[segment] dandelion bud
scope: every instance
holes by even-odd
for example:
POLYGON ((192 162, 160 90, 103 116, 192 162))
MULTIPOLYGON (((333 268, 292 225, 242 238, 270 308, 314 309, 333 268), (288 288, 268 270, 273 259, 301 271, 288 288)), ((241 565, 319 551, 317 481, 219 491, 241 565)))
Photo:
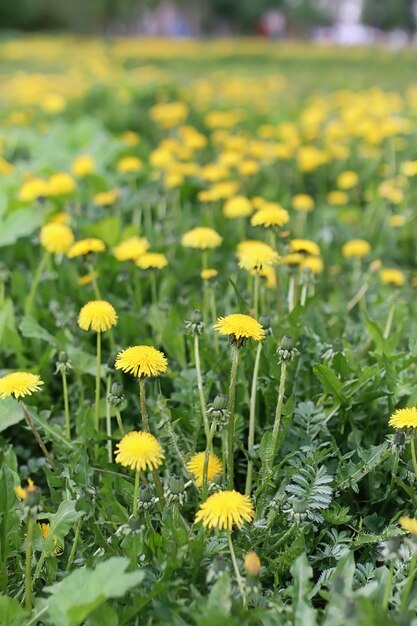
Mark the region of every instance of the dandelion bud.
POLYGON ((114 382, 111 387, 111 391, 108 395, 107 399, 110 405, 111 406, 120 410, 122 410, 121 407, 125 408, 123 407, 126 405, 126 401, 125 397, 123 393, 123 388, 122 384, 118 382, 114 382))
POLYGON ((292 361, 295 357, 298 351, 294 346, 293 339, 289 336, 284 336, 281 341, 280 345, 277 351, 281 361, 292 361))
POLYGON ((58 357, 58 359, 56 363, 56 367, 55 374, 60 373, 67 373, 71 368, 72 370, 72 365, 70 361, 66 352, 64 351, 60 351, 58 357))
POLYGON ((192 313, 190 317, 191 319, 185 321, 185 326, 188 332, 193 335, 200 335, 204 329, 204 325, 202 313, 199 309, 195 309, 192 313))
POLYGON ((187 498, 186 489, 184 481, 182 477, 176 476, 171 476, 165 484, 164 487, 164 495, 166 499, 168 504, 172 505, 173 504, 183 505, 187 498))
POLYGON ((214 399, 213 403, 212 405, 215 410, 223 410, 227 408, 227 399, 226 395, 222 394, 218 394, 214 399))
POLYGON ((261 316, 259 321, 262 326, 264 330, 266 335, 270 335, 272 333, 271 324, 271 320, 269 316, 261 316))
POLYGON ((251 551, 246 554, 244 561, 244 567, 246 571, 249 576, 256 576, 259 574, 261 567, 261 562, 258 556, 255 551, 251 551))
POLYGON ((406 437, 404 432, 402 431, 396 431, 393 438, 392 444, 392 448, 393 452, 396 452, 401 453, 404 447, 406 437))
POLYGON ((228 421, 229 413, 227 409, 227 398, 224 394, 220 394, 215 397, 213 402, 207 411, 207 415, 212 421, 216 420, 221 427, 227 426, 228 421))

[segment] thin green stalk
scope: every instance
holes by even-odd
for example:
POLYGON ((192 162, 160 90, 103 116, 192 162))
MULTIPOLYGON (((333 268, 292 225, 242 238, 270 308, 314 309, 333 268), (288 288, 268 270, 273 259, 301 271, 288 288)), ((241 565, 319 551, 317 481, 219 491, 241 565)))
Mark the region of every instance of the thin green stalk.
POLYGON ((41 437, 34 424, 26 407, 22 401, 19 401, 23 411, 26 420, 29 426, 30 427, 35 438, 45 457, 49 463, 53 471, 57 474, 59 474, 58 469, 54 461, 46 447, 41 437))
POLYGON ((415 446, 415 439, 414 432, 412 432, 411 437, 411 453, 413 466, 416 477, 417 479, 417 462, 415 446))
POLYGON ((159 476, 157 469, 154 469, 152 472, 154 480, 155 485, 155 489, 160 502, 161 506, 164 506, 165 502, 165 501, 162 484, 160 479, 159 476))
POLYGON ((308 287, 309 283, 308 284, 308 279, 304 278, 304 282, 305 281, 302 286, 300 297, 300 303, 302 307, 305 307, 307 296, 308 291, 308 287))
POLYGON ((287 362, 282 360, 281 369, 280 382, 279 386, 278 397, 275 415, 272 436, 272 442, 273 456, 275 456, 278 438, 279 432, 283 406, 285 390, 286 373, 287 369, 287 362))
POLYGON ((98 432, 99 430, 99 415, 100 393, 101 365, 101 333, 99 330, 97 333, 96 364, 96 375, 95 398, 95 404, 94 423, 95 431, 98 432))
POLYGON ((121 434, 124 435, 125 433, 121 417, 120 411, 117 408, 116 411, 116 420, 121 434))
POLYGON ((148 416, 147 408, 146 403, 145 382, 145 378, 141 377, 139 380, 140 402, 143 430, 146 432, 150 432, 148 416))
POLYGON ((393 574, 394 564, 392 560, 389 567, 389 573, 387 582, 382 602, 382 610, 386 610, 388 606, 391 593, 393 578, 393 574))
POLYGON ((32 555, 33 543, 34 523, 34 519, 31 514, 28 517, 27 533, 26 542, 26 551, 25 574, 25 607, 27 611, 31 611, 32 607, 32 555))
POLYGON ((258 318, 259 312, 259 302, 260 280, 260 276, 258 272, 256 272, 254 276, 253 289, 253 302, 254 314, 255 318, 258 318))
POLYGON ((73 562, 75 557, 78 544, 79 540, 82 523, 83 519, 81 515, 78 519, 75 531, 75 534, 70 553, 66 567, 66 571, 70 571, 73 562))
POLYGON ((194 351, 196 371, 197 383, 199 397, 204 427, 206 437, 206 441, 208 441, 210 428, 207 416, 206 405, 203 386, 203 382, 202 378, 200 357, 199 346, 199 337, 197 333, 194 336, 194 351))
POLYGON ((150 276, 151 294, 151 298, 152 304, 157 305, 158 301, 157 290, 156 276, 155 271, 151 270, 150 271, 150 276))
POLYGON ((111 375, 108 375, 107 379, 106 400, 106 432, 108 440, 107 439, 108 459, 109 463, 111 463, 113 459, 112 442, 111 438, 112 438, 111 412, 111 408, 108 401, 108 397, 111 391, 111 375))
POLYGON ((27 299, 25 305, 24 312, 26 316, 29 316, 31 313, 40 279, 43 272, 47 264, 49 257, 49 252, 45 250, 43 255, 38 266, 32 281, 31 288, 27 299))
MULTIPOLYGON (((217 319, 216 302, 215 293, 215 289, 214 285, 210 285, 209 291, 210 299, 210 304, 212 323, 213 324, 215 323, 217 319)), ((218 354, 219 350, 219 340, 218 335, 216 332, 214 335, 214 345, 216 354, 218 354)))
POLYGON ((203 471, 202 499, 205 500, 207 496, 208 486, 208 470, 210 454, 212 451, 212 443, 214 436, 217 423, 217 419, 214 418, 210 428, 209 435, 207 439, 207 443, 205 453, 203 471))
POLYGON ((94 267, 93 265, 89 266, 89 271, 91 275, 91 278, 93 290, 95 297, 97 300, 101 300, 102 298, 100 290, 98 284, 96 274, 94 267))
POLYGON ((401 606, 399 610, 404 611, 407 605, 409 595, 411 591, 414 582, 416 566, 417 562, 417 555, 415 554, 411 557, 409 573, 404 587, 401 602, 401 606))
POLYGON ((69 409, 68 388, 67 383, 66 372, 63 367, 61 371, 63 388, 64 404, 65 415, 66 431, 68 439, 71 440, 71 433, 70 416, 69 409))
POLYGON ((133 494, 133 501, 132 512, 133 516, 136 516, 138 511, 138 500, 139 486, 140 470, 136 470, 135 477, 134 489, 133 494))
POLYGON ((251 387, 249 424, 248 445, 248 454, 249 458, 248 463, 246 481, 245 494, 250 495, 252 485, 253 469, 253 463, 255 432, 256 408, 257 384, 262 346, 262 342, 258 342, 251 387))
POLYGON ((386 323, 383 333, 383 337, 386 341, 389 338, 393 322, 395 311, 396 303, 397 302, 393 301, 390 306, 386 323))
POLYGON ((230 531, 227 532, 229 549, 230 550, 233 566, 235 573, 240 593, 242 599, 243 605, 246 609, 247 601, 243 581, 239 569, 235 553, 230 531))
POLYGON ((289 280, 288 287, 288 312, 291 313, 295 306, 295 275, 294 271, 290 270, 289 280))
POLYGON ((236 346, 232 346, 232 357, 231 374, 229 390, 228 405, 229 418, 228 419, 228 449, 227 458, 228 464, 227 481, 229 489, 233 489, 234 483, 234 441, 235 419, 236 388, 239 353, 239 348, 236 346))

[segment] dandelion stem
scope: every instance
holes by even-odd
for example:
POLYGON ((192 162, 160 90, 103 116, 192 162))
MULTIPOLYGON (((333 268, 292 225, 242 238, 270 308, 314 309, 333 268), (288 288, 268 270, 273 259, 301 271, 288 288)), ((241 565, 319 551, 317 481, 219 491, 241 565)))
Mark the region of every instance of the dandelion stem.
POLYGON ((199 338, 198 334, 194 334, 194 351, 196 371, 197 383, 198 390, 203 421, 206 438, 206 441, 208 441, 210 429, 206 409, 206 404, 204 395, 203 382, 202 378, 200 357, 199 346, 199 338))
POLYGON ((27 533, 26 542, 26 552, 25 575, 25 607, 28 612, 32 609, 32 553, 33 541, 34 523, 34 519, 32 515, 29 515, 28 518, 27 533))
POLYGON ((258 318, 259 310, 259 303, 260 281, 260 276, 258 272, 256 272, 254 276, 253 289, 254 293, 253 294, 253 302, 254 314, 255 318, 258 318))
POLYGON ((308 283, 308 278, 305 278, 302 287, 300 297, 300 303, 302 307, 305 307, 307 297, 309 282, 308 283))
POLYGON ((119 429, 121 434, 124 435, 125 433, 121 417, 120 411, 117 408, 116 411, 116 418, 119 429))
MULTIPOLYGON (((209 295, 210 293, 210 304, 212 321, 213 325, 215 323, 217 318, 216 305, 215 290, 214 286, 210 286, 209 295)), ((219 350, 219 342, 217 333, 215 333, 214 336, 214 345, 216 354, 218 354, 219 350)))
POLYGON ((394 565, 393 561, 391 561, 389 569, 389 573, 387 581, 383 598, 382 602, 382 606, 383 610, 386 610, 388 606, 391 593, 393 577, 393 573, 394 565))
POLYGON ((66 571, 70 571, 72 564, 74 560, 79 540, 82 523, 82 516, 78 517, 77 525, 75 530, 75 534, 71 550, 66 567, 66 571))
POLYGON ((205 453, 203 471, 202 499, 205 500, 207 496, 208 484, 208 470, 210 454, 212 450, 212 443, 218 419, 214 418, 210 428, 209 436, 207 439, 207 443, 205 453))
POLYGON ((139 379, 140 403, 141 412, 143 429, 146 432, 150 432, 148 416, 146 403, 145 380, 143 377, 139 379))
POLYGON ((99 414, 100 392, 101 364, 101 333, 99 330, 97 333, 96 365, 96 375, 95 398, 95 406, 94 423, 95 431, 98 432, 99 430, 99 414))
POLYGON ((415 437, 413 433, 411 435, 411 453, 413 466, 416 477, 417 479, 417 462, 415 446, 415 437))
POLYGON ((140 470, 136 470, 135 477, 134 489, 133 494, 133 501, 132 512, 133 516, 136 516, 138 511, 138 498, 139 486, 140 470))
POLYGON ((38 266, 34 276, 29 294, 25 304, 24 314, 28 317, 31 313, 37 290, 41 276, 47 264, 49 257, 49 252, 45 251, 38 266))
POLYGON ((262 342, 259 342, 257 348, 251 388, 250 405, 249 427, 248 442, 248 454, 249 458, 248 463, 246 481, 245 494, 250 495, 252 485, 253 467, 253 463, 255 432, 256 407, 257 384, 259 369, 261 352, 262 348, 262 342))
POLYGON ((236 385, 237 381, 237 375, 239 355, 239 350, 236 346, 232 346, 232 360, 230 384, 229 389, 228 406, 227 406, 229 414, 228 423, 228 454, 227 452, 228 469, 227 480, 229 489, 233 489, 234 481, 234 440, 235 418, 236 385))
POLYGON ((235 553, 230 530, 227 534, 228 538, 228 543, 231 555, 231 557, 236 577, 240 593, 244 607, 246 608, 247 604, 246 596, 243 581, 239 569, 235 553))
POLYGON ((36 428, 26 407, 22 401, 20 401, 21 406, 26 420, 29 426, 30 427, 35 438, 45 457, 49 463, 53 471, 57 474, 60 474, 54 461, 46 447, 37 429, 36 428))
POLYGON ((413 585, 415 576, 415 572, 417 561, 417 555, 415 554, 411 557, 409 573, 405 584, 401 601, 401 608, 400 606, 401 611, 404 611, 406 607, 409 595, 413 585))
POLYGON ((396 302, 394 300, 391 304, 383 333, 383 337, 386 341, 389 338, 391 330, 394 317, 395 311, 396 302))
POLYGON ((112 443, 111 439, 112 435, 111 416, 111 408, 108 399, 108 397, 111 391, 111 377, 109 374, 107 378, 106 401, 106 432, 108 440, 107 439, 108 459, 109 463, 111 463, 113 458, 112 443))
POLYGON ((62 377, 63 391, 64 401, 65 419, 67 436, 70 441, 71 439, 71 433, 70 416, 69 409, 68 390, 66 372, 64 368, 62 368, 61 373, 62 377))
POLYGON ((151 296, 152 304, 157 305, 158 301, 157 290, 156 275, 154 271, 150 269, 150 278, 151 292, 151 296))
POLYGON ((292 271, 290 271, 288 289, 288 310, 290 314, 293 309, 294 309, 295 303, 295 273, 292 271))
POLYGON ((283 406, 285 390, 286 373, 287 369, 287 362, 282 360, 281 369, 280 382, 279 386, 278 397, 275 415, 272 436, 272 443, 273 457, 275 456, 278 438, 279 432, 283 406))

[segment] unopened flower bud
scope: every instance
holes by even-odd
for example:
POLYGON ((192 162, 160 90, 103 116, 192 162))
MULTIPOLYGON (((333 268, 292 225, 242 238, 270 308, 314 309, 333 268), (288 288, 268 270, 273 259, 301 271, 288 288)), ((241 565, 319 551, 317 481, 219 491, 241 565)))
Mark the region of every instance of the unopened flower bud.
POLYGON ((213 403, 209 407, 207 411, 207 415, 211 420, 215 420, 218 422, 219 426, 223 427, 228 424, 229 413, 227 409, 227 397, 223 394, 218 394, 214 399, 213 403))
POLYGON ((58 355, 58 359, 56 363, 56 367, 55 374, 60 373, 64 373, 66 374, 71 368, 72 370, 72 365, 70 361, 66 352, 64 351, 60 351, 58 355))
POLYGON ((271 325, 271 321, 270 317, 265 315, 260 317, 259 321, 262 326, 264 330, 266 335, 270 335, 272 332, 271 325))
POLYGON ((222 394, 218 394, 214 399, 212 405, 215 410, 223 410, 227 408, 227 399, 226 395, 222 394))
POLYGON ((251 551, 246 554, 244 561, 244 567, 246 571, 249 576, 256 576, 259 574, 261 567, 261 562, 258 556, 255 551, 251 551))
POLYGON ((120 410, 125 407, 126 403, 125 397, 123 393, 123 388, 122 384, 118 382, 114 382, 111 387, 111 391, 108 395, 107 399, 110 405, 111 406, 120 410))
POLYGON ((288 336, 284 336, 281 341, 280 345, 277 351, 281 361, 289 361, 293 360, 298 352, 298 350, 294 347, 294 343, 292 337, 288 336))
POLYGON ((185 320, 185 326, 189 333, 193 335, 200 335, 204 329, 204 325, 202 313, 199 309, 195 309, 192 313, 189 320, 185 320))

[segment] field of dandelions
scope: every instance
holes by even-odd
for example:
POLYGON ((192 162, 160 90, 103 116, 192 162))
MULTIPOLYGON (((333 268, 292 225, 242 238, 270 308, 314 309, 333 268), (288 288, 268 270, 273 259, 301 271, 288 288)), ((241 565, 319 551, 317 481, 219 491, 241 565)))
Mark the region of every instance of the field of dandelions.
POLYGON ((5 626, 192 626, 409 626, 417 624, 416 292, 417 288, 417 93, 415 53, 318 48, 253 41, 192 42, 7 38, 0 40, 0 355, 0 625, 5 626))

